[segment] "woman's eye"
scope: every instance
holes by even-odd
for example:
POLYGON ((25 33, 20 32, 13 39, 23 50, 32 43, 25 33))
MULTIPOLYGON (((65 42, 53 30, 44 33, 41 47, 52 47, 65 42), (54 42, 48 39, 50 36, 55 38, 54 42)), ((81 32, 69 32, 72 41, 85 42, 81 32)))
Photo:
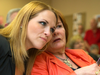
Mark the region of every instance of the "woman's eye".
POLYGON ((46 22, 38 22, 41 24, 45 26, 46 24, 46 22))
POLYGON ((59 25, 55 28, 61 28, 62 26, 63 25, 59 25))
POLYGON ((50 30, 53 34, 55 30, 55 28, 52 28, 50 30))

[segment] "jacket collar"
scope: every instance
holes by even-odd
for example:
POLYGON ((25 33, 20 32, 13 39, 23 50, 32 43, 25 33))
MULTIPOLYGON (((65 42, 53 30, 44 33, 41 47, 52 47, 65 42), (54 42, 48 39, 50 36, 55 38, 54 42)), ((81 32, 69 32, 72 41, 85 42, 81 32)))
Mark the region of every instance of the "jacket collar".
MULTIPOLYGON (((90 64, 87 58, 87 56, 85 56, 85 52, 84 51, 79 49, 80 50, 76 49, 78 50, 74 49, 66 49, 65 52, 68 57, 73 61, 75 62, 73 63, 76 63, 79 67, 83 67, 89 65, 90 64)), ((60 67, 69 71, 70 72, 74 71, 68 66, 64 64, 66 63, 64 63, 57 58, 51 53, 49 52, 45 52, 50 55, 46 55, 49 56, 51 62, 56 64, 60 67)))

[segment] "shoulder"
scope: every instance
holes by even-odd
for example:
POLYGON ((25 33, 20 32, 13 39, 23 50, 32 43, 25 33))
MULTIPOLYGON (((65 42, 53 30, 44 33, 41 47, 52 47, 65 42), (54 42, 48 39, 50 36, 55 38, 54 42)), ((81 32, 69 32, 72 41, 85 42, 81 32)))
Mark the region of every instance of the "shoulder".
POLYGON ((2 52, 8 52, 9 50, 10 45, 6 38, 1 35, 0 36, 0 54, 2 50, 2 52))
POLYGON ((66 53, 68 53, 74 56, 81 57, 85 57, 86 58, 90 56, 83 50, 81 49, 68 49, 67 48, 66 53))
POLYGON ((90 63, 91 65, 91 63, 95 63, 95 62, 91 56, 83 50, 81 49, 69 49, 65 51, 67 52, 65 53, 69 53, 72 57, 77 57, 82 59, 90 63))
POLYGON ((43 60, 44 58, 44 60, 50 57, 52 57, 52 53, 51 56, 49 52, 44 52, 46 51, 43 52, 38 55, 37 55, 36 59, 37 59, 43 60))
POLYGON ((65 51, 69 53, 74 53, 72 54, 76 53, 77 55, 77 53, 80 54, 86 53, 84 50, 80 49, 66 49, 65 51))
POLYGON ((48 75, 48 71, 47 64, 48 61, 47 60, 48 57, 46 56, 49 55, 45 52, 43 52, 37 56, 35 60, 34 64, 31 71, 31 75, 38 75, 36 74, 41 75, 48 75))
POLYGON ((44 62, 46 58, 46 54, 47 53, 44 52, 40 53, 40 54, 36 56, 35 62, 36 64, 42 62, 40 61, 44 62))
POLYGON ((41 54, 37 55, 36 59, 35 60, 35 64, 40 63, 45 63, 53 59, 54 57, 54 55, 49 52, 42 52, 41 54))
POLYGON ((0 36, 0 44, 2 44, 2 45, 6 43, 8 43, 7 39, 1 35, 0 36))
POLYGON ((46 67, 47 60, 46 53, 44 52, 40 53, 42 54, 37 55, 37 56, 34 63, 33 68, 33 69, 40 68, 39 66, 41 65, 42 67, 46 67))

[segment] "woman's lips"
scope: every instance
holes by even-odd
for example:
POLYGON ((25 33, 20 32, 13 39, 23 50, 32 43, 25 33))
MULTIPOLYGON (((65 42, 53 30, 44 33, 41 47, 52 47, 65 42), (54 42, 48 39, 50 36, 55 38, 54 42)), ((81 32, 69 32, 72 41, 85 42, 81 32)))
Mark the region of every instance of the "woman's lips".
POLYGON ((52 42, 56 42, 62 39, 58 38, 56 39, 52 42))
POLYGON ((40 38, 45 41, 46 43, 47 41, 47 39, 43 37, 40 38))

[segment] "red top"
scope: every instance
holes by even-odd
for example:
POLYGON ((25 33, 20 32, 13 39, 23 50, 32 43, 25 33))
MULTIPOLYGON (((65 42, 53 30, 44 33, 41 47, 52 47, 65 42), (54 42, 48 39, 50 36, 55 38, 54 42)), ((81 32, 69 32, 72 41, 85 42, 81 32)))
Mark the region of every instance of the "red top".
POLYGON ((99 29, 95 32, 97 33, 93 33, 93 31, 91 30, 86 31, 84 39, 85 40, 87 41, 89 45, 96 44, 100 44, 100 29, 99 29))
POLYGON ((91 30, 86 31, 85 35, 84 40, 86 40, 90 46, 93 44, 97 44, 99 47, 100 49, 100 29, 97 29, 96 33, 92 33, 94 32, 91 30))
MULTIPOLYGON (((76 75, 74 71, 68 66, 64 63, 58 59, 52 54, 48 52, 42 52, 41 54, 37 56, 33 67, 31 73, 31 75, 76 75)), ((82 67, 90 65, 94 63, 95 63, 95 62, 92 57, 90 57, 87 53, 82 50, 78 49, 66 49, 65 52, 68 57, 75 63, 80 67, 82 67)))

